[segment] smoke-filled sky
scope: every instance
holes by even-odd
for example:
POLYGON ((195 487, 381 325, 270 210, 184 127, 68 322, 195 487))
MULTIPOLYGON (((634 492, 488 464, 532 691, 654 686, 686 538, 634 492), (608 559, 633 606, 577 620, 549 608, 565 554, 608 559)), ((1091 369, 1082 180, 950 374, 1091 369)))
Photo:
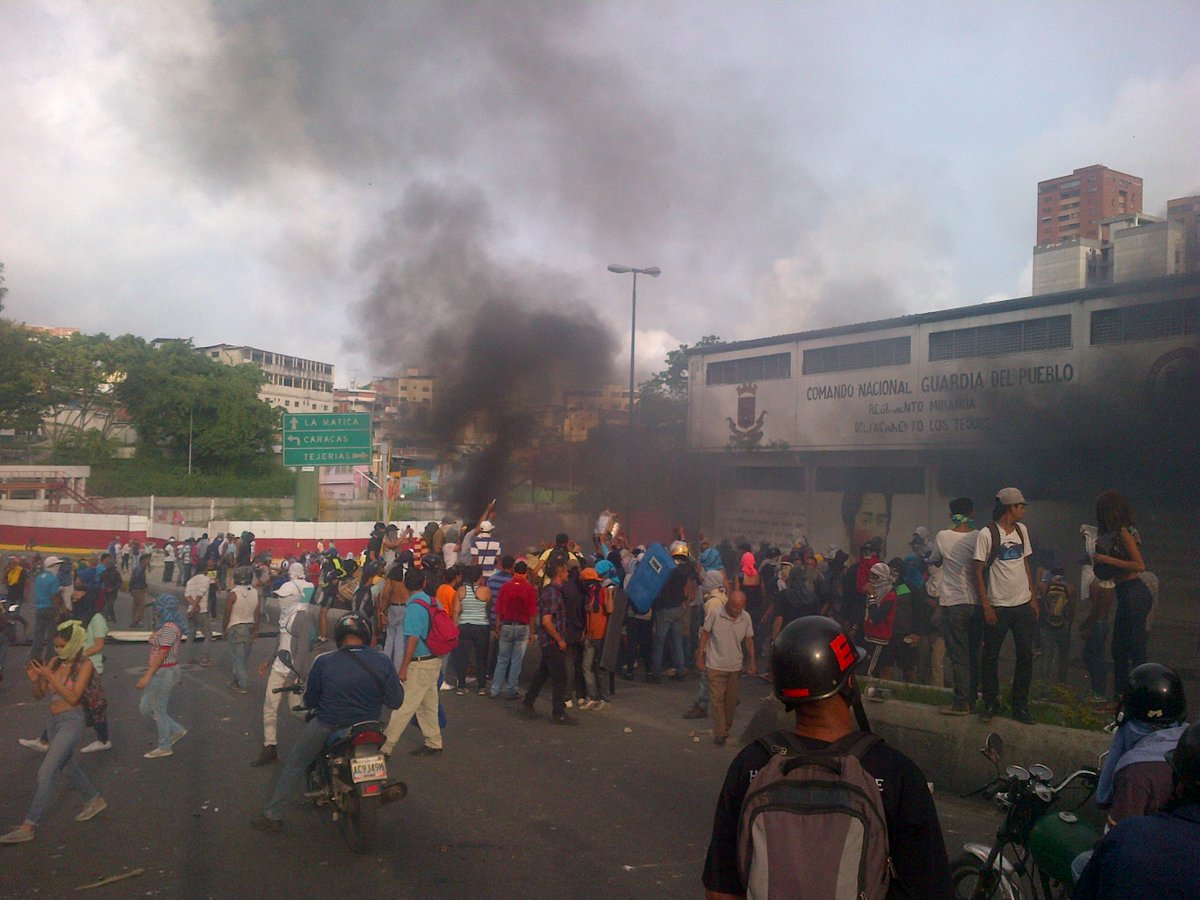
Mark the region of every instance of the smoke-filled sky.
POLYGON ((1146 212, 1162 215, 1168 199, 1200 192, 1200 12, 1196 2, 843 3, 563 2, 45 2, 6 0, 0 7, 0 251, 9 292, 5 314, 34 323, 255 345, 336 363, 339 384, 430 362, 436 337, 513 309, 572 311, 619 364, 628 351, 629 277, 607 273, 607 263, 662 267, 661 279, 639 279, 638 357, 643 373, 660 367, 666 350, 709 333, 746 338, 1029 293, 1036 183, 1096 162, 1145 178, 1146 212))

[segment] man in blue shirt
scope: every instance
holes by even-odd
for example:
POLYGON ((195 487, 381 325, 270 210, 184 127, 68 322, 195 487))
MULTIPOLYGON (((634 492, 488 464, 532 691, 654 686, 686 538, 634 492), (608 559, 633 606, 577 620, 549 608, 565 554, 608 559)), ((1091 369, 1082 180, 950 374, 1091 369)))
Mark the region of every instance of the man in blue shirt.
POLYGON ((443 748, 438 716, 438 678, 440 674, 440 659, 432 654, 426 642, 429 632, 432 608, 438 608, 426 591, 426 570, 413 566, 405 574, 405 584, 410 593, 404 618, 403 633, 404 644, 402 660, 398 674, 404 685, 404 703, 390 718, 386 731, 387 740, 383 747, 384 755, 390 755, 404 729, 415 714, 424 739, 423 745, 412 752, 414 756, 430 756, 440 754, 443 748))
POLYGON ((31 658, 44 662, 48 650, 52 648, 52 638, 59 608, 61 604, 61 596, 57 570, 62 560, 55 556, 49 556, 44 561, 42 570, 38 573, 34 581, 35 611, 35 623, 32 637, 31 658))
POLYGON ((304 695, 304 705, 317 711, 317 715, 309 721, 290 752, 270 798, 260 817, 252 822, 253 827, 275 833, 282 828, 282 814, 288 803, 296 794, 307 769, 323 749, 330 734, 341 726, 378 719, 383 703, 393 710, 402 705, 403 689, 387 656, 364 645, 370 638, 370 627, 359 615, 347 614, 338 621, 334 634, 339 650, 316 657, 309 674, 304 695))

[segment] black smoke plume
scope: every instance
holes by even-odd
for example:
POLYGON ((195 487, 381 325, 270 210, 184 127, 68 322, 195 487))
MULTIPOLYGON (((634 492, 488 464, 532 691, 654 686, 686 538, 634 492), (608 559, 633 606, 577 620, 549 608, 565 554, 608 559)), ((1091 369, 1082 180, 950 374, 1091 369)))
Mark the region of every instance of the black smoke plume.
POLYGON ((383 232, 365 251, 364 262, 377 271, 376 283, 357 311, 373 359, 423 368, 437 376, 431 438, 445 450, 456 445, 469 425, 490 436, 482 450, 465 456, 451 498, 462 515, 477 516, 491 499, 504 493, 515 455, 533 445, 539 425, 534 409, 561 403, 563 390, 599 386, 610 376, 616 339, 577 284, 563 274, 544 267, 499 259, 494 251, 497 227, 482 193, 473 189, 451 190, 424 182, 410 188, 399 206, 388 215, 383 232))

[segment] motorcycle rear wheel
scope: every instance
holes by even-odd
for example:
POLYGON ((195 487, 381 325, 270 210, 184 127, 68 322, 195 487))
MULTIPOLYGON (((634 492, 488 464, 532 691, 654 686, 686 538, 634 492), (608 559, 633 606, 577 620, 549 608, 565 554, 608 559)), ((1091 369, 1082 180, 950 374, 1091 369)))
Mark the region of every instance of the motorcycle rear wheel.
POLYGON ((370 853, 375 843, 378 830, 379 796, 363 797, 358 795, 357 791, 351 791, 345 795, 344 806, 339 817, 339 825, 345 841, 354 852, 361 854, 370 853))
POLYGON ((954 897, 959 900, 1019 900, 1020 892, 1012 882, 1001 873, 993 869, 986 869, 983 861, 971 854, 963 854, 951 863, 950 871, 954 897))

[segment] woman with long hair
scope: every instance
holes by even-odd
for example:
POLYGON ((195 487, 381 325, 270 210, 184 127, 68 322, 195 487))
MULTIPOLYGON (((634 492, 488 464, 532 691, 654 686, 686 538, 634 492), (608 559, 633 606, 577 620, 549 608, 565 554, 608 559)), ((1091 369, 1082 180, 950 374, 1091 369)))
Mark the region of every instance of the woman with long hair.
POLYGON ((1146 662, 1147 632, 1146 622, 1153 600, 1150 590, 1139 576, 1146 568, 1140 548, 1140 540, 1130 505, 1122 495, 1110 489, 1099 495, 1095 504, 1100 534, 1093 558, 1094 571, 1098 579, 1114 581, 1117 606, 1114 620, 1111 651, 1114 665, 1114 692, 1122 691, 1132 669, 1146 662))
POLYGON ((48 749, 38 772, 37 787, 33 800, 23 823, 0 838, 0 843, 19 843, 33 840, 36 829, 55 794, 60 774, 65 776, 86 800, 85 806, 76 817, 77 822, 87 821, 105 809, 107 804, 79 766, 73 752, 85 726, 84 695, 94 672, 93 663, 84 656, 87 632, 78 621, 70 620, 59 625, 53 641, 56 657, 48 664, 32 658, 26 668, 35 700, 51 694, 50 718, 47 724, 48 749))

